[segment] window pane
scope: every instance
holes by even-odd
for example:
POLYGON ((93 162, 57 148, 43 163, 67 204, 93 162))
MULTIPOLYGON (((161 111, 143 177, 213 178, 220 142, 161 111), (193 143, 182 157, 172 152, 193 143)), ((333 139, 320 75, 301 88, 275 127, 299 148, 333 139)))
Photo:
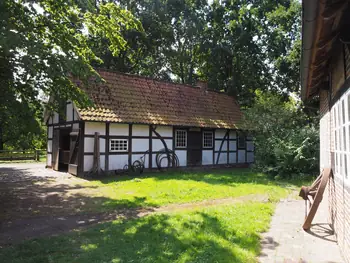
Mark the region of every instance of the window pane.
POLYGON ((203 132, 203 147, 206 148, 212 148, 213 146, 213 132, 203 132))
POLYGON ((240 132, 238 134, 238 148, 246 148, 246 142, 244 133, 240 132))
POLYGON ((177 130, 176 132, 176 136, 175 140, 176 144, 175 143, 176 147, 184 148, 186 147, 187 139, 187 131, 183 130, 177 130))
POLYGON ((111 139, 110 142, 110 151, 128 151, 128 140, 126 139, 111 139))

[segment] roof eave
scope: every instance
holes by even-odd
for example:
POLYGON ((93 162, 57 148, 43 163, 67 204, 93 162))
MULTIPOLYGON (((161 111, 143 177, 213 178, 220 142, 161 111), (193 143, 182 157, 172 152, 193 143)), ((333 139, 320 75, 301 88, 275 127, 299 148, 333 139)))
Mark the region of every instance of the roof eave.
POLYGON ((307 100, 308 98, 309 71, 310 67, 311 59, 314 51, 313 47, 315 40, 314 38, 318 21, 318 14, 320 1, 316 0, 306 0, 308 1, 303 1, 302 6, 302 46, 301 69, 301 96, 303 101, 307 100))

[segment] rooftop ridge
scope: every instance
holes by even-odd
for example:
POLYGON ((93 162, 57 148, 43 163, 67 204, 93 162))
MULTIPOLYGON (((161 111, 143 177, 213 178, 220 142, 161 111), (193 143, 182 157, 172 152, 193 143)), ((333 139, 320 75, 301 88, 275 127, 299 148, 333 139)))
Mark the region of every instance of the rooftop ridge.
MULTIPOLYGON (((96 67, 95 69, 99 74, 100 72, 100 71, 109 73, 113 73, 130 77, 134 77, 142 79, 151 80, 151 81, 163 83, 175 85, 179 85, 190 88, 197 89, 201 89, 200 87, 188 84, 179 83, 165 80, 157 79, 147 76, 143 76, 141 75, 128 73, 122 72, 115 70, 103 68, 100 68, 96 67)), ((236 98, 232 95, 228 94, 228 93, 210 89, 206 89, 207 92, 213 92, 218 94, 225 95, 232 98, 236 100, 236 98)))

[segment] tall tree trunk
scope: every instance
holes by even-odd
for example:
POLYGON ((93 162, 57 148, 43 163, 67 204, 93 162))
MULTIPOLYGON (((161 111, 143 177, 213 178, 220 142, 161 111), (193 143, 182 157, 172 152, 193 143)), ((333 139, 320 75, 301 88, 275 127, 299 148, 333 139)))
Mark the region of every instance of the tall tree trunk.
POLYGON ((0 122, 0 150, 3 150, 4 148, 3 136, 3 132, 2 127, 0 122))

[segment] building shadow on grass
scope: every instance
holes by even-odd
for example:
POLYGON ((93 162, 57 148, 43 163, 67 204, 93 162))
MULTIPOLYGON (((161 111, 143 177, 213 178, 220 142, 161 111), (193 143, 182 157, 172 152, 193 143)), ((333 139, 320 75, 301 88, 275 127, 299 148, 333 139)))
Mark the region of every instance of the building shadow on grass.
POLYGON ((222 224, 218 218, 209 214, 197 211, 191 213, 191 217, 179 214, 174 215, 160 214, 155 214, 140 218, 126 221, 121 220, 102 224, 92 228, 63 236, 27 242, 18 247, 7 249, 0 253, 3 259, 8 259, 16 248, 16 256, 24 256, 35 262, 41 262, 50 257, 52 262, 142 262, 146 263, 163 262, 247 262, 247 253, 253 262, 259 246, 259 236, 254 233, 238 233, 222 224))

